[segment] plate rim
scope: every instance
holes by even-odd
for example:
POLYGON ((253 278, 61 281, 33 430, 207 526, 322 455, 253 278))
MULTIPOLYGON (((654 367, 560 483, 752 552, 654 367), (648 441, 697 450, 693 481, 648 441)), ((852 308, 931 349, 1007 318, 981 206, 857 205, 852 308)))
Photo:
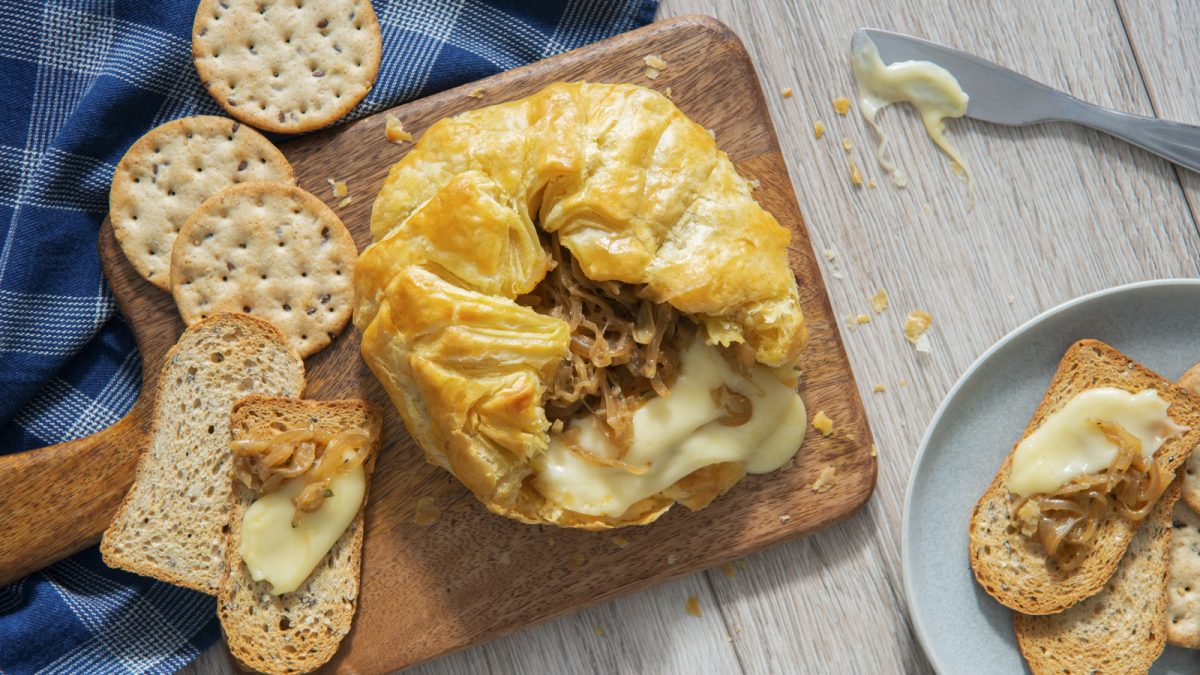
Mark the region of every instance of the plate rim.
POLYGON ((901 572, 907 612, 913 632, 922 651, 935 672, 942 673, 948 672, 931 651, 929 641, 914 602, 913 578, 910 565, 911 545, 910 529, 912 510, 912 498, 915 481, 925 459, 933 433, 940 424, 950 404, 957 396, 968 380, 999 350, 1045 321, 1069 309, 1101 298, 1153 287, 1200 287, 1200 278, 1168 278, 1133 282, 1091 292, 1066 301, 1043 311, 1022 323, 999 339, 976 358, 963 372, 947 392, 928 423, 915 455, 904 494, 901 524, 901 572))

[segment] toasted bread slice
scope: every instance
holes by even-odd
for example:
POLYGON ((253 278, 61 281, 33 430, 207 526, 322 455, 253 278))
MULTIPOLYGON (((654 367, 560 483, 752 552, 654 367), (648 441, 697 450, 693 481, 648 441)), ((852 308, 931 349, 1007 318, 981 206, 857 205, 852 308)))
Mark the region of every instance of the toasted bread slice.
MULTIPOLYGON (((1094 548, 1075 571, 1063 571, 1047 559, 1044 550, 1021 534, 1010 511, 1008 482, 1012 458, 1011 452, 973 510, 969 528, 969 559, 978 582, 997 601, 1020 613, 1036 615, 1057 613, 1100 591, 1116 568, 1139 525, 1112 511, 1100 524, 1094 548)), ((1030 435, 1048 417, 1081 392, 1095 387, 1117 387, 1133 392, 1154 388, 1169 405, 1168 416, 1188 430, 1164 443, 1155 454, 1155 461, 1171 476, 1180 467, 1200 440, 1200 401, 1194 400, 1181 388, 1135 362, 1107 344, 1094 340, 1083 340, 1070 346, 1022 437, 1030 435)))
POLYGON ((105 564, 215 595, 224 572, 226 528, 229 518, 231 485, 228 477, 231 465, 229 413, 234 402, 252 392, 298 397, 304 390, 304 362, 280 331, 265 321, 242 314, 219 313, 188 328, 167 355, 158 383, 150 446, 141 456, 134 483, 102 538, 101 549, 105 564))
POLYGON ((316 401, 250 396, 235 404, 232 413, 233 438, 269 438, 283 428, 296 428, 311 425, 335 433, 350 429, 366 429, 373 440, 368 458, 363 465, 368 487, 356 517, 304 583, 293 592, 272 596, 268 582, 255 582, 239 553, 243 515, 256 498, 254 491, 237 482, 234 487, 229 533, 226 548, 228 572, 218 593, 218 614, 231 654, 244 666, 266 674, 287 674, 313 671, 331 658, 351 626, 358 595, 365 508, 369 494, 369 485, 381 436, 381 417, 368 403, 356 400, 316 401))
POLYGON ((1058 614, 1037 616, 1015 614, 1013 622, 1019 648, 1034 674, 1144 673, 1164 650, 1167 632, 1167 595, 1165 582, 1172 536, 1171 528, 1172 510, 1180 495, 1183 475, 1174 480, 1138 529, 1116 571, 1099 592, 1058 614))

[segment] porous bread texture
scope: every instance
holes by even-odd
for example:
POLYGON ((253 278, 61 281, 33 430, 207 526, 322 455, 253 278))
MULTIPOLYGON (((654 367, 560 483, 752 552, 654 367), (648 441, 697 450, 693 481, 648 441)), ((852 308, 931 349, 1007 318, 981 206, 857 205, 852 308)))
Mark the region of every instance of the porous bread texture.
POLYGON ((294 184, 293 170, 284 155, 262 135, 238 121, 218 116, 200 115, 173 120, 151 130, 136 141, 123 156, 114 172, 109 199, 109 216, 115 237, 128 261, 142 277, 163 290, 170 291, 170 264, 172 248, 176 235, 194 209, 210 196, 228 185, 252 181, 270 181, 294 184))
POLYGON ((225 541, 231 500, 229 412, 234 402, 252 392, 299 397, 305 385, 303 361, 279 330, 265 321, 239 314, 219 313, 188 328, 167 355, 159 378, 150 446, 141 456, 134 483, 102 538, 101 551, 107 565, 215 595, 225 568, 225 541))
POLYGON ((364 468, 368 487, 357 515, 317 568, 296 591, 278 596, 270 595, 270 583, 254 581, 239 553, 242 519, 247 508, 256 500, 256 493, 235 480, 226 549, 227 575, 223 578, 218 597, 218 614, 231 653, 240 663, 259 672, 285 674, 313 671, 331 658, 351 626, 359 589, 361 549, 370 479, 381 438, 381 419, 375 408, 360 400, 317 401, 251 396, 236 403, 231 414, 233 439, 267 439, 282 430, 312 426, 335 433, 350 429, 366 429, 373 440, 364 468))
POLYGON ((1170 560, 1167 587, 1167 612, 1166 635, 1168 643, 1185 648, 1200 649, 1200 516, 1181 500, 1174 506, 1170 560))
MULTIPOLYGON (((969 560, 979 584, 996 600, 1019 613, 1039 615, 1057 613, 1100 591, 1119 563, 1138 525, 1115 513, 1109 513, 1100 524, 1094 548, 1075 571, 1062 571, 1048 559, 1043 549, 1020 533, 1011 510, 1008 483, 1012 459, 1011 452, 972 512, 969 529, 969 560)), ((1111 346, 1095 340, 1081 340, 1070 347, 1062 359, 1042 401, 1021 438, 1029 435, 1049 416, 1082 391, 1099 387, 1114 387, 1133 392, 1154 388, 1169 405, 1168 416, 1188 430, 1164 443, 1155 454, 1155 461, 1172 476, 1200 441, 1200 403, 1176 385, 1135 362, 1111 346)))
POLYGON ((1181 491, 1182 477, 1177 477, 1138 529, 1116 571, 1098 593, 1057 614, 1038 616, 1015 614, 1013 622, 1019 648, 1033 674, 1145 673, 1165 647, 1168 626, 1166 618, 1167 596, 1165 585, 1172 537, 1171 514, 1181 491))
POLYGON ((380 25, 369 0, 296 0, 292 2, 269 2, 254 0, 202 0, 197 7, 192 30, 192 58, 203 86, 230 115, 262 129, 282 133, 305 133, 333 123, 349 112, 371 90, 379 68, 382 50, 380 25))

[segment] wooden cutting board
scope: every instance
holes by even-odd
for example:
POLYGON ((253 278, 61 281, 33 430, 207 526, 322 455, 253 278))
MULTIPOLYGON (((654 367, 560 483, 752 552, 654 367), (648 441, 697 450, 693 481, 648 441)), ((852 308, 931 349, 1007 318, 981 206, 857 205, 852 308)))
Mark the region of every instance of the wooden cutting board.
MULTIPOLYGON (((877 477, 869 428, 754 68, 739 40, 724 25, 705 17, 684 16, 392 109, 415 135, 439 119, 479 106, 515 99, 559 80, 632 82, 667 92, 688 116, 711 129, 742 175, 759 181, 757 200, 794 233, 789 253, 812 336, 805 354, 801 392, 811 415, 823 410, 837 425, 833 436, 810 432, 792 467, 769 475, 749 477, 708 508, 694 514, 679 506, 650 526, 600 534, 524 525, 489 514, 450 474, 426 464, 379 385, 359 358, 359 334, 350 327, 330 348, 308 360, 307 398, 365 397, 386 412, 385 437, 368 504, 360 606, 354 626, 331 666, 342 672, 368 673, 400 668, 804 535, 848 516, 869 498, 877 477), (423 527, 414 523, 414 509, 421 498, 431 498, 441 512, 436 521, 423 527), (656 53, 669 64, 654 81, 646 77, 643 56, 656 53), (811 489, 816 477, 828 466, 837 468, 833 488, 820 494, 811 489), (483 98, 466 96, 478 87, 483 98)), ((131 325, 144 360, 143 393, 127 417, 103 433, 0 460, 0 584, 96 542, 132 479, 138 452, 146 446, 156 381, 164 355, 183 329, 170 297, 141 279, 122 256, 106 220, 98 241, 101 261, 120 308, 131 325)), ((372 200, 391 166, 412 147, 387 143, 383 113, 332 130, 283 143, 301 186, 336 206, 326 179, 346 180, 354 201, 339 211, 361 249, 370 243, 369 216, 372 200)))

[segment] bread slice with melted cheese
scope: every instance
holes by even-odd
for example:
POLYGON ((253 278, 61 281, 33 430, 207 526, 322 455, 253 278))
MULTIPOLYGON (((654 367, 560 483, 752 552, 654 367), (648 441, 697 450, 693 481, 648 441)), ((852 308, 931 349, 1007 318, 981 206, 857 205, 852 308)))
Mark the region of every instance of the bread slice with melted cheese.
MULTIPOLYGON (((998 602, 1023 614, 1038 615, 1058 613, 1099 592, 1114 572, 1140 525, 1112 511, 1101 521, 1093 549, 1076 570, 1064 571, 1048 560, 1043 549, 1023 535, 1010 508, 1009 478, 1012 460, 1011 452, 972 511, 969 529, 969 560, 978 583, 998 602)), ((1075 396, 1091 388, 1113 387, 1135 392, 1154 388, 1169 405, 1168 414, 1174 422, 1190 429, 1166 441, 1155 454, 1155 460, 1170 476, 1183 464, 1200 440, 1200 401, 1191 398, 1187 392, 1104 343, 1096 340, 1081 340, 1068 348, 1041 402, 1023 434, 1021 441, 1075 396)))
POLYGON ((371 405, 359 400, 320 401, 251 396, 237 402, 231 412, 231 427, 234 440, 269 438, 282 430, 312 426, 335 434, 352 429, 367 430, 372 442, 363 467, 366 488, 356 516, 307 579, 295 591, 276 596, 270 594, 271 586, 267 581, 255 582, 240 554, 243 515, 258 496, 235 479, 229 518, 229 533, 225 548, 227 574, 222 580, 218 596, 218 615, 231 653, 242 665, 262 673, 288 674, 313 671, 331 658, 351 626, 358 598, 365 509, 369 493, 370 480, 381 438, 381 416, 371 405))

